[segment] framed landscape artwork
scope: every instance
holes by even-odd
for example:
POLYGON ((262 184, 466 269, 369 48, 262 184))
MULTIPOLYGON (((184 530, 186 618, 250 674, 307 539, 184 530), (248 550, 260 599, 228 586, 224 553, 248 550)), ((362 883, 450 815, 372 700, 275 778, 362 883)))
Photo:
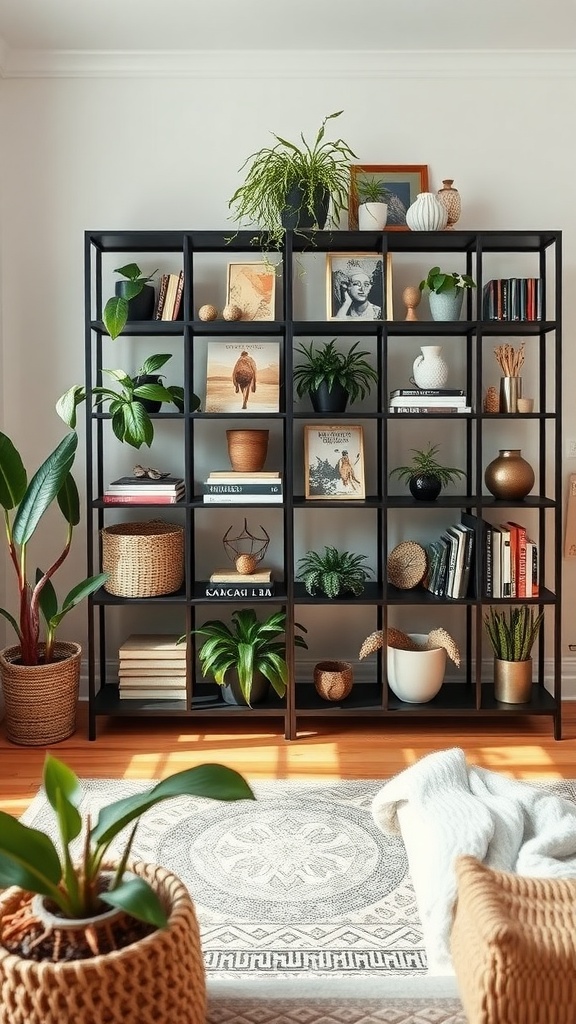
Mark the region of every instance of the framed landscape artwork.
POLYGON ((419 193, 428 191, 428 165, 350 165, 350 188, 348 218, 349 230, 358 230, 358 211, 359 187, 363 180, 375 180, 381 184, 382 200, 388 204, 388 212, 385 230, 408 230, 406 223, 406 212, 419 193))
POLYGON ((354 425, 317 427, 308 425, 304 428, 305 464, 305 499, 330 499, 357 500, 365 498, 365 483, 363 433, 363 427, 354 425))
POLYGON ((392 267, 390 254, 386 255, 385 272, 383 254, 349 253, 329 253, 326 258, 327 276, 326 284, 327 294, 327 320, 338 319, 391 320, 393 316, 392 283, 392 267))
POLYGON ((236 413, 244 411, 251 413, 269 412, 274 413, 279 411, 279 342, 255 342, 246 340, 237 342, 208 342, 206 396, 205 411, 213 413, 236 413))
POLYGON ((237 305, 242 311, 241 320, 274 320, 275 314, 275 292, 276 276, 274 267, 265 262, 257 263, 228 263, 227 288, 227 304, 237 305))

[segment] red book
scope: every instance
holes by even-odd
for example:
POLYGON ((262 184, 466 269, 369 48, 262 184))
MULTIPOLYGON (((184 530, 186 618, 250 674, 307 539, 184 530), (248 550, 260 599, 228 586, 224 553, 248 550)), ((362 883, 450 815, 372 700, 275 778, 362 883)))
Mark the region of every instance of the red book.
POLYGON ((104 503, 115 504, 152 504, 156 505, 163 504, 175 504, 182 500, 184 492, 172 495, 149 494, 127 495, 114 493, 110 494, 104 493, 102 500, 104 503))
POLYGON ((527 574, 526 557, 527 531, 525 527, 520 524, 513 522, 509 522, 508 525, 517 534, 517 542, 515 554, 516 560, 516 591, 514 596, 519 597, 533 596, 527 593, 527 574))

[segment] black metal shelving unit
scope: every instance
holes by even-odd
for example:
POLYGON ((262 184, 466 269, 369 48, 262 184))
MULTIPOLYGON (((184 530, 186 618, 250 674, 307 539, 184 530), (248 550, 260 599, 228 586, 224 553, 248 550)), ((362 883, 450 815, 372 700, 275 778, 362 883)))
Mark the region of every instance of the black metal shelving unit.
MULTIPOLYGON (((284 580, 278 583, 276 595, 264 602, 287 610, 287 635, 292 635, 299 605, 331 606, 329 599, 311 598, 294 578, 295 514, 305 508, 318 515, 344 507, 375 516, 378 552, 376 579, 354 603, 369 607, 377 628, 386 629, 396 607, 447 605, 461 608, 466 620, 465 680, 444 687, 433 701, 417 706, 396 699, 386 684, 386 656, 375 660, 373 681, 356 683, 346 700, 329 704, 317 695, 309 680, 300 679, 292 644, 286 653, 291 683, 284 701, 274 695, 266 705, 249 708, 233 707, 218 700, 214 685, 202 679, 188 654, 186 701, 121 701, 116 677, 106 677, 107 619, 129 604, 173 606, 188 631, 196 626, 198 614, 206 616, 209 601, 202 597, 195 574, 196 557, 195 516, 204 505, 194 488, 198 423, 235 419, 234 415, 194 412, 155 414, 158 428, 163 418, 183 420, 186 498, 177 506, 186 526, 186 582, 179 593, 160 598, 122 599, 100 591, 88 601, 89 737, 96 738, 98 716, 214 718, 222 716, 281 719, 287 739, 297 738, 299 726, 309 717, 370 717, 388 721, 406 717, 488 718, 517 719, 543 715, 552 718, 555 739, 561 739, 561 691, 561 396, 562 362, 561 309, 562 239, 560 231, 287 232, 280 257, 278 317, 274 322, 202 322, 193 315, 204 300, 195 275, 197 258, 206 253, 257 258, 261 251, 251 231, 87 231, 85 237, 85 334, 88 538, 88 573, 99 571, 99 533, 112 506, 100 500, 106 480, 103 439, 108 415, 92 411, 91 388, 100 380, 106 334, 102 321, 103 258, 108 254, 180 254, 184 270, 183 321, 128 322, 123 334, 135 337, 181 339, 184 351, 184 385, 186 393, 202 393, 204 381, 195 380, 193 361, 194 339, 257 337, 279 338, 281 354, 281 393, 279 414, 250 414, 251 419, 275 420, 282 437, 284 500, 280 508, 283 522, 284 580), (457 509, 480 516, 497 508, 505 518, 530 510, 537 518, 541 581, 539 598, 491 599, 490 604, 531 603, 546 611, 546 628, 538 645, 532 699, 525 705, 506 705, 495 702, 492 681, 482 676, 483 614, 488 602, 483 596, 440 600, 421 588, 402 592, 385 581, 390 514, 400 511, 415 518, 427 508, 444 509, 450 522, 457 509), (294 432, 301 421, 319 422, 323 417, 294 410, 292 391, 293 348, 301 336, 373 339, 380 379, 376 412, 353 411, 338 419, 367 421, 377 457, 377 488, 365 501, 306 501, 294 476, 294 432), (461 336, 466 347, 466 379, 474 412, 460 417, 470 494, 442 495, 431 504, 387 493, 389 440, 400 421, 445 419, 441 414, 388 415, 390 345, 396 339, 434 339, 461 336), (467 293, 463 320, 456 322, 298 320, 294 285, 299 260, 307 253, 323 257, 330 252, 394 255, 459 254, 477 283, 475 294, 467 293), (490 458, 484 448, 484 427, 493 419, 504 428, 508 419, 531 423, 539 435, 535 490, 522 502, 497 502, 483 491, 483 470, 490 458), (483 360, 485 347, 508 338, 524 338, 537 348, 538 380, 537 413, 508 415, 483 413, 483 360), (543 278, 544 307, 542 321, 485 321, 477 317, 483 284, 489 277, 490 256, 532 255, 535 267, 532 275, 543 278)), ((476 574, 481 577, 481 551, 476 544, 476 574)))

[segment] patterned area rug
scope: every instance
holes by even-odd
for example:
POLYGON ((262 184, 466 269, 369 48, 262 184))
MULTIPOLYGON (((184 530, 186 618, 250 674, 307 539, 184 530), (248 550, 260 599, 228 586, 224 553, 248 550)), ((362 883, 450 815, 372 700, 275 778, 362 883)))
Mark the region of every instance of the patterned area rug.
POLYGON ((272 999, 264 1000, 232 999, 209 999, 207 1018, 207 1024, 467 1024, 461 1004, 457 999, 342 999, 318 999, 312 998, 297 1000, 272 999))
MULTIPOLYGON (((225 978, 307 975, 396 977, 426 975, 426 961, 414 892, 408 874, 406 853, 401 839, 385 837, 372 821, 371 802, 383 781, 353 781, 315 782, 290 780, 253 783, 257 801, 224 802, 180 797, 159 805, 142 816, 134 847, 134 857, 162 864, 180 876, 190 890, 197 908, 208 977, 225 978)), ((90 808, 93 819, 100 806, 148 788, 152 782, 121 780, 83 780, 84 809, 90 808)), ((54 835, 53 815, 42 793, 38 793, 22 820, 54 835)), ((312 1024, 314 1018, 298 1018, 300 1024, 312 1024)), ((404 1022, 402 1016, 377 1019, 404 1022)))

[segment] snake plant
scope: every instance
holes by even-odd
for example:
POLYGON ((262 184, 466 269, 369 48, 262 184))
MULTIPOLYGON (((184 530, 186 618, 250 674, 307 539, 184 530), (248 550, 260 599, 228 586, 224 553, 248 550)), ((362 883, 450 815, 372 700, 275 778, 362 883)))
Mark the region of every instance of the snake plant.
POLYGON ((543 611, 536 615, 534 609, 526 605, 521 605, 509 610, 508 617, 505 611, 500 612, 491 607, 484 617, 485 627, 497 659, 505 661, 526 661, 530 658, 532 648, 537 638, 543 618, 543 611))
POLYGON ((341 552, 335 547, 326 546, 323 554, 309 550, 298 562, 298 573, 303 580, 308 593, 312 595, 320 593, 332 598, 349 594, 357 596, 363 592, 368 577, 374 571, 361 563, 366 561, 366 555, 355 555, 345 551, 341 552))

